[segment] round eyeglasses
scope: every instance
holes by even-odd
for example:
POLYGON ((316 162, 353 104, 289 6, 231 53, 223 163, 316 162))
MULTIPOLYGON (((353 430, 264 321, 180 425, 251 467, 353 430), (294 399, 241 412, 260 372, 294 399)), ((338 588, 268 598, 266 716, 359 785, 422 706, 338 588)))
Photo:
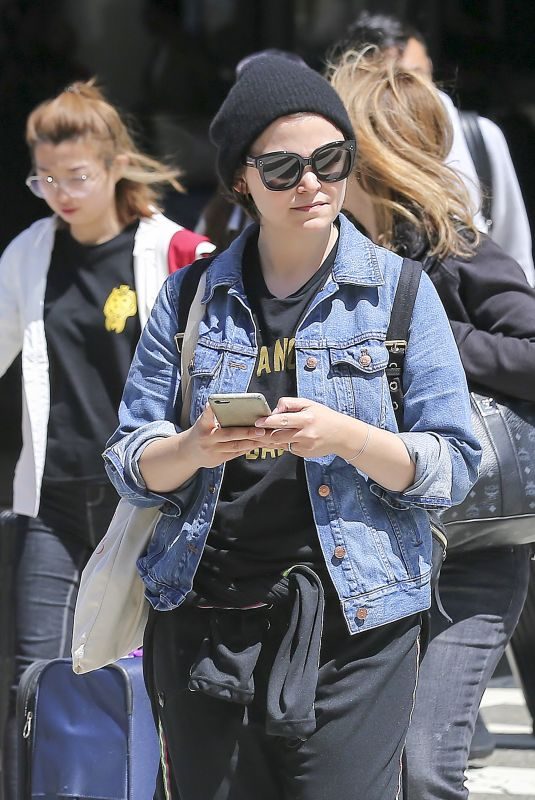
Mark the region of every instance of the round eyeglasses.
POLYGON ((33 175, 28 176, 25 182, 34 195, 40 198, 45 198, 52 194, 56 194, 61 190, 73 198, 80 198, 85 196, 91 191, 98 176, 93 176, 86 174, 76 176, 59 180, 50 175, 39 176, 33 175))
POLYGON ((283 151, 267 153, 257 157, 247 156, 244 161, 245 165, 256 168, 264 185, 271 191, 283 191, 295 187, 301 179, 306 166, 311 166, 312 170, 319 180, 323 182, 336 182, 347 178, 351 171, 354 163, 356 151, 356 140, 346 140, 329 143, 316 149, 309 158, 303 157, 295 153, 283 151))

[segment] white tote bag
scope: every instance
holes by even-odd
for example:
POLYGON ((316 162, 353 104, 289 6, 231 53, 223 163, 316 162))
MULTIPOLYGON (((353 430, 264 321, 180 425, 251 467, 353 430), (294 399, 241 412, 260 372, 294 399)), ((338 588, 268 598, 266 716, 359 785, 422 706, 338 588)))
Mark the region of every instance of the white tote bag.
MULTIPOLYGON (((161 515, 158 507, 141 508, 121 499, 105 536, 93 553, 83 571, 75 609, 72 646, 73 671, 77 673, 85 673, 114 662, 141 646, 148 613, 148 602, 144 596, 144 585, 136 566, 137 559, 145 552, 161 515)), ((203 272, 189 313, 181 351, 182 399, 181 428, 189 428, 190 395, 191 389, 187 367, 193 354, 198 336, 199 325, 205 309, 201 303, 207 275, 203 272)))
POLYGON ((141 646, 148 613, 148 604, 144 597, 144 586, 136 566, 137 559, 146 549, 161 513, 158 508, 138 508, 121 498, 106 534, 91 556, 83 572, 75 610, 72 651, 73 669, 76 673, 84 673, 114 662, 141 646))

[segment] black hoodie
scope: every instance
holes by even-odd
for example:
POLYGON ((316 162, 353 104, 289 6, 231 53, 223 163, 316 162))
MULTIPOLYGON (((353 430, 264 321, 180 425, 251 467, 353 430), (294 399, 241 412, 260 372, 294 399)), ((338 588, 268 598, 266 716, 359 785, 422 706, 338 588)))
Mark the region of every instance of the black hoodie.
POLYGON ((481 388, 519 399, 535 401, 535 290, 530 287, 520 266, 487 236, 483 235, 475 254, 469 259, 453 256, 441 260, 425 256, 426 247, 421 239, 400 230, 399 242, 404 244, 396 249, 402 255, 421 261, 438 292, 450 321, 470 387, 481 388))

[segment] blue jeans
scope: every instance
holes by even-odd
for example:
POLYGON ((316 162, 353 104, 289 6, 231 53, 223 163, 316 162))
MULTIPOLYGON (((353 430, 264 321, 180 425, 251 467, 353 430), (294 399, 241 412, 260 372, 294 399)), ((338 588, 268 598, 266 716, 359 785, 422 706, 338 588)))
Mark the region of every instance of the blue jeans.
POLYGON ((406 745, 409 793, 408 800, 467 800, 468 792, 464 786, 464 778, 474 726, 482 696, 513 632, 525 600, 529 577, 530 547, 524 546, 492 549, 449 556, 443 566, 439 583, 442 603, 454 622, 450 623, 434 609, 431 614, 430 644, 422 662, 416 697, 416 703, 406 745))
POLYGON ((36 660, 70 656, 74 611, 81 573, 92 551, 97 529, 103 537, 118 501, 117 496, 112 487, 94 485, 71 493, 71 502, 62 521, 59 515, 54 516, 56 523, 53 527, 40 518, 26 518, 19 542, 14 583, 15 643, 15 669, 10 696, 10 708, 4 739, 5 800, 17 800, 17 749, 16 696, 18 684, 25 669, 36 660), (86 536, 74 536, 68 524, 78 517, 77 533, 82 531, 81 521, 86 518, 86 536))

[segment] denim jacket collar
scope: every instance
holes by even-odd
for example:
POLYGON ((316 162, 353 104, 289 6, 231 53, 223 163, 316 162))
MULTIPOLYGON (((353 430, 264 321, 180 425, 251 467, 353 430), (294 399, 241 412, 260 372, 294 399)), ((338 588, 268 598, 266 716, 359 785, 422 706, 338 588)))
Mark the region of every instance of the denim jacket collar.
MULTIPOLYGON (((342 213, 338 216, 339 230, 338 250, 332 272, 335 283, 351 283, 362 286, 378 286, 384 284, 383 265, 380 258, 383 251, 379 249, 344 217, 342 213)), ((228 248, 214 259, 207 270, 206 289, 202 302, 207 303, 212 297, 216 288, 220 286, 237 287, 242 286, 242 262, 244 250, 250 236, 258 236, 259 224, 250 224, 228 248)))

